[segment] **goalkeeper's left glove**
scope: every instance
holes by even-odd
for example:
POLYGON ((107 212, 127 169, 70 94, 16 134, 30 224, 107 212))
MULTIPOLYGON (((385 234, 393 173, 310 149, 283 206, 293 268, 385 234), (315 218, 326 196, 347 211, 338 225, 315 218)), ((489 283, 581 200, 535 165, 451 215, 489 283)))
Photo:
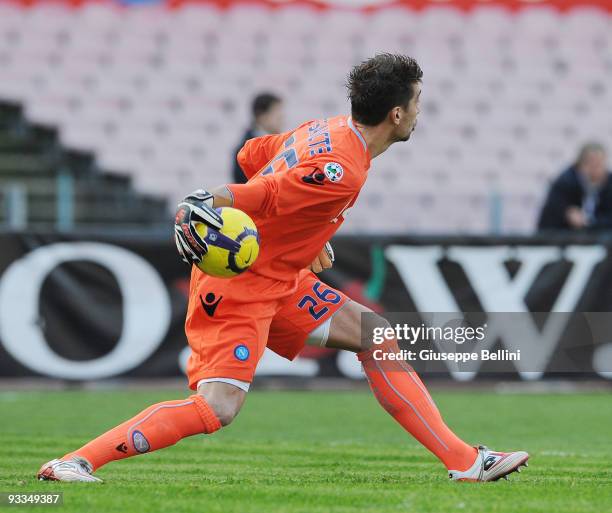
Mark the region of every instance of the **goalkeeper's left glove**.
POLYGON ((202 223, 217 231, 223 227, 223 220, 213 207, 214 196, 201 188, 187 195, 178 205, 175 218, 175 241, 178 252, 184 262, 188 264, 199 264, 208 250, 208 244, 199 234, 196 229, 196 223, 202 223))

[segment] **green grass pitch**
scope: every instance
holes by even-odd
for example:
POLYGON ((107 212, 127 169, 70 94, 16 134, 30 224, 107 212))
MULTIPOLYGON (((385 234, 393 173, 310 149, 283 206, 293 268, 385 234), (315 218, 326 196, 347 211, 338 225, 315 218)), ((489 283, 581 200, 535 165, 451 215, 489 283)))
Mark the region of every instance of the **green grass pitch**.
MULTIPOLYGON (((251 392, 241 413, 231 426, 211 437, 195 436, 169 449, 109 464, 96 473, 106 481, 104 485, 37 482, 33 477, 40 464, 78 446, 154 402, 184 397, 184 392, 43 392, 0 393, 0 492, 64 491, 64 505, 55 509, 64 512, 180 512, 217 513, 470 512, 612 512, 612 395, 603 393, 502 395, 480 392, 433 393, 449 425, 470 443, 485 443, 498 450, 525 449, 531 453, 530 467, 507 481, 483 484, 451 483, 442 465, 402 430, 366 392, 251 392)), ((20 506, 5 509, 23 511, 34 509, 20 506)))

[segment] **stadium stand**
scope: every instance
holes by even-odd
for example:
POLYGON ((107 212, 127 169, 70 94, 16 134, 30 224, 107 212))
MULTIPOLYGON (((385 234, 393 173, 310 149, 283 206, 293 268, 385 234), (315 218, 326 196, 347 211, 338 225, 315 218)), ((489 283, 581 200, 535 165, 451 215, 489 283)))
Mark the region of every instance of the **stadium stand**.
POLYGON ((10 223, 8 209, 18 207, 8 199, 17 186, 24 209, 22 223, 38 229, 58 227, 64 229, 88 227, 93 228, 151 226, 167 221, 166 200, 139 193, 132 188, 130 175, 105 172, 99 169, 91 153, 62 147, 54 129, 25 122, 18 107, 0 103, 0 190, 5 194, 0 194, 0 222, 10 223), (62 189, 71 197, 63 196, 62 189))
POLYGON ((212 3, 188 3, 172 9, 158 4, 127 7, 109 2, 87 2, 75 8, 68 3, 40 3, 25 7, 11 3, 0 3, 0 100, 22 107, 28 122, 56 128, 61 146, 94 155, 97 168, 128 173, 138 191, 163 195, 171 203, 193 188, 228 181, 231 149, 248 120, 248 99, 260 89, 273 89, 286 98, 287 124, 291 127, 311 118, 348 112, 343 84, 347 70, 362 59, 380 51, 403 52, 417 57, 425 72, 421 120, 410 144, 397 146, 376 160, 359 204, 347 218, 346 231, 437 233, 531 232, 551 176, 572 159, 578 146, 586 139, 609 140, 612 136, 612 16, 605 10, 588 6, 562 10, 550 5, 526 7, 512 11, 496 4, 465 10, 444 6, 413 9, 399 4, 373 10, 322 9, 295 3, 280 7, 258 2, 220 8, 212 3))

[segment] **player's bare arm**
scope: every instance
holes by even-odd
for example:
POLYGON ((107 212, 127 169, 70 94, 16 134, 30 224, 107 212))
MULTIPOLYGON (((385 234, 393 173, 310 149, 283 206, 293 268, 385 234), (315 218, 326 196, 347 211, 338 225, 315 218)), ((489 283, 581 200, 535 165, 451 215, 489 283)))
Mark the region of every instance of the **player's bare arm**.
POLYGON ((214 208, 227 207, 233 207, 233 198, 226 184, 214 188, 210 191, 214 198, 214 208))

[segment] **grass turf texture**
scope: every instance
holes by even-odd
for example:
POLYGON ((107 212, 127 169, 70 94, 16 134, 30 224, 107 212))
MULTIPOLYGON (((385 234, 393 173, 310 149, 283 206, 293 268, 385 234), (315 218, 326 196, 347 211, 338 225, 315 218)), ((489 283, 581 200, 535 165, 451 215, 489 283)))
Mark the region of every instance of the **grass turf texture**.
MULTIPOLYGON (((366 392, 252 392, 234 424, 211 437, 197 436, 158 452, 109 464, 96 473, 107 481, 104 485, 37 482, 33 476, 43 462, 61 455, 155 402, 182 397, 183 392, 48 392, 0 393, 0 492, 64 491, 64 505, 57 508, 63 512, 133 512, 192 511, 201 513, 436 512, 612 512, 612 411, 610 394, 538 395, 500 395, 478 392, 435 393, 435 397, 448 423, 470 443, 485 443, 498 450, 525 449, 531 453, 530 467, 507 481, 475 485, 450 482, 442 465, 402 430, 366 392)), ((20 506, 18 512, 34 509, 20 506)))

